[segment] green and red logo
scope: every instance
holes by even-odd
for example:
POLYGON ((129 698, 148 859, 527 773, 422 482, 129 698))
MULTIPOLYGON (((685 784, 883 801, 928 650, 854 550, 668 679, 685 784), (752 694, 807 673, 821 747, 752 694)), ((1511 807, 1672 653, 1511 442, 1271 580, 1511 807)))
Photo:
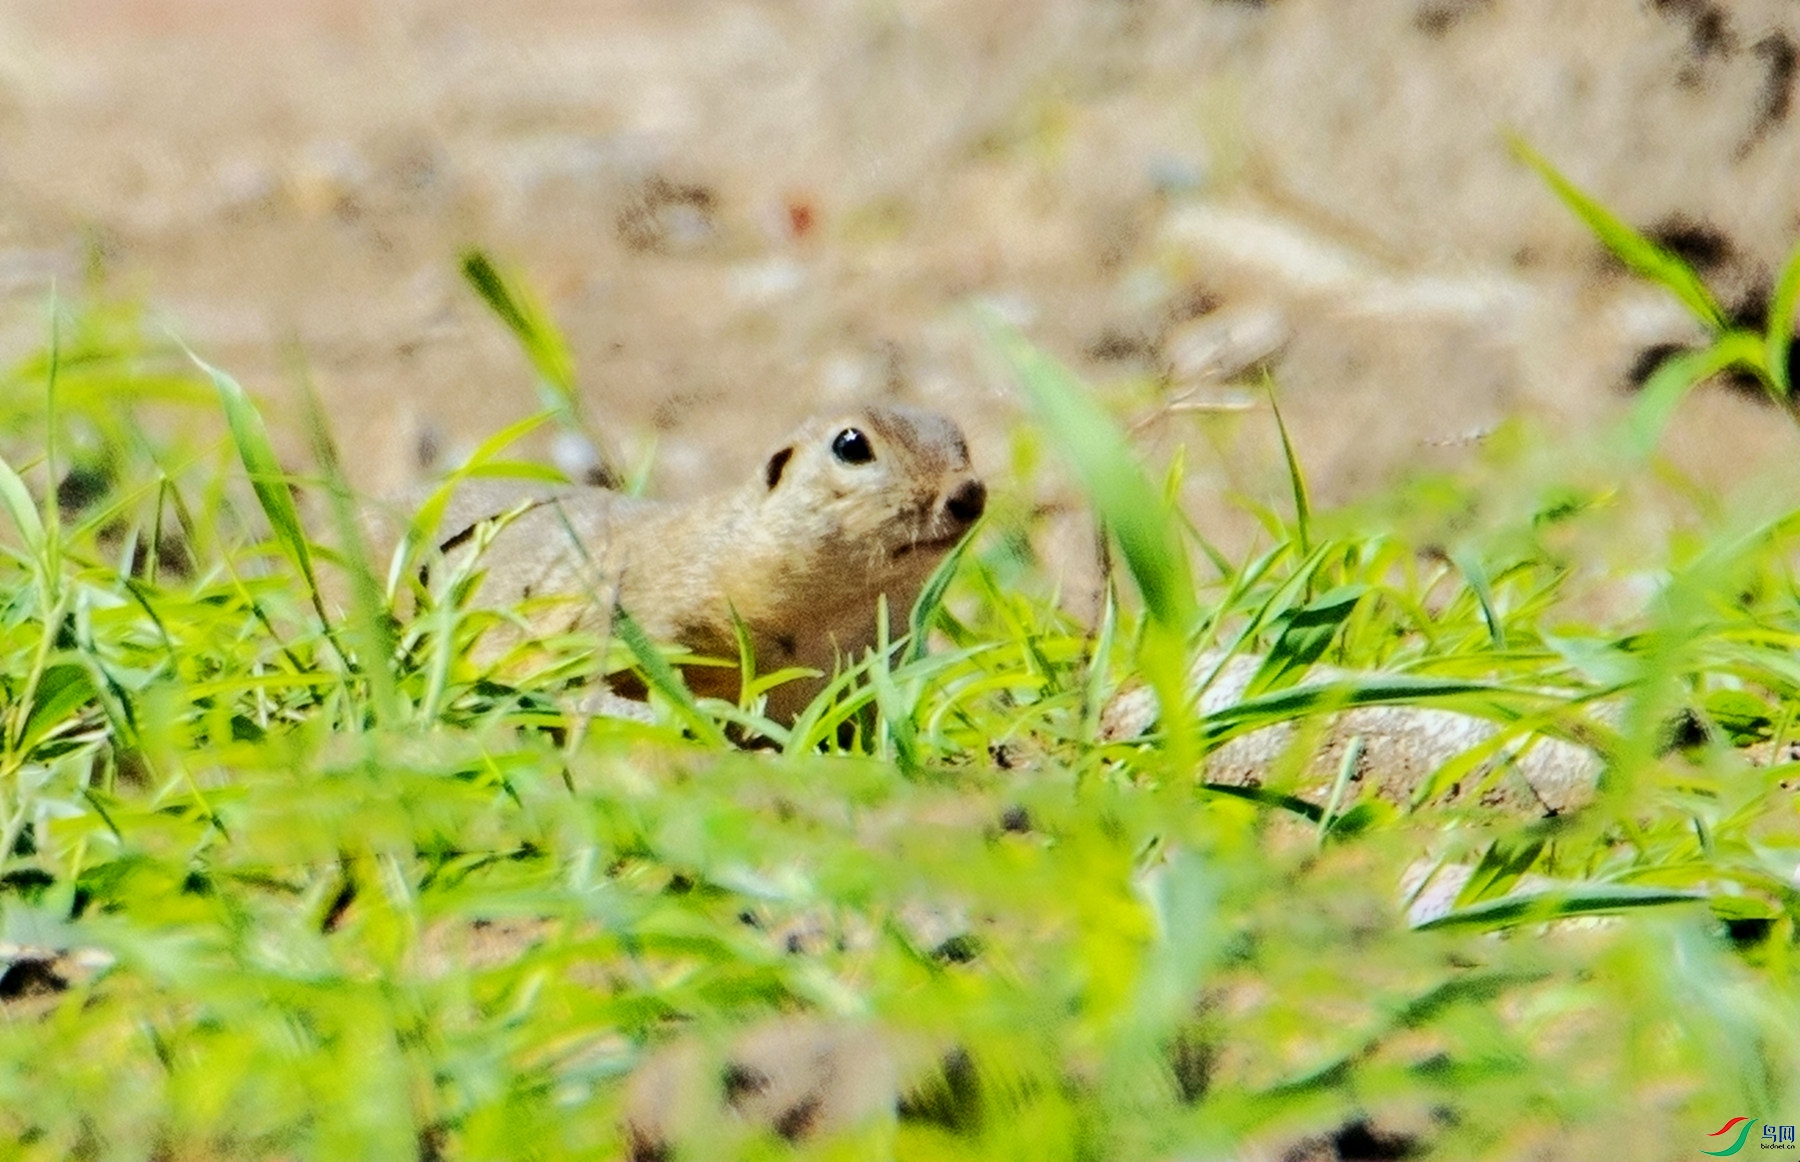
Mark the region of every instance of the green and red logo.
POLYGON ((1743 1147, 1750 1131, 1756 1123, 1756 1119, 1752 1119, 1745 1116, 1739 1116, 1731 1119, 1718 1129, 1707 1136, 1716 1138, 1726 1134, 1736 1127, 1738 1131, 1735 1140, 1728 1147, 1717 1150, 1705 1150, 1701 1152, 1711 1156, 1727 1156, 1737 1154, 1743 1147))

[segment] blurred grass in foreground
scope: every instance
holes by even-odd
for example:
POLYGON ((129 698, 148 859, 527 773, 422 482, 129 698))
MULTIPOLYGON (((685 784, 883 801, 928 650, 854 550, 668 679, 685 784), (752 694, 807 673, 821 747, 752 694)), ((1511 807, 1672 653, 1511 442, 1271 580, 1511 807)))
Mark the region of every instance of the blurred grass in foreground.
MULTIPOLYGON (((1599 488, 1512 447, 1508 478, 1427 479, 1357 510, 1272 525, 1261 551, 1192 587, 1188 531, 1072 376, 1013 335, 994 340, 1118 540, 1132 582, 1092 632, 1057 612, 1028 554, 1029 522, 1000 518, 917 615, 937 637, 932 650, 895 648, 848 673, 791 731, 654 680, 653 724, 582 716, 583 682, 642 653, 580 650, 506 684, 469 666, 464 649, 487 615, 438 604, 396 627, 365 610, 338 626, 313 577, 344 565, 344 546, 312 543, 336 469, 285 476, 248 401, 229 380, 143 341, 130 314, 100 309, 66 319, 57 343, 0 380, 8 464, 0 488, 11 526, 0 577, 0 937, 21 949, 0 983, 0 1158, 616 1158, 626 1075, 660 1043, 800 1011, 876 1022, 912 1054, 901 1111, 850 1139, 794 1147, 813 1157, 1170 1159, 1235 1157, 1684 1158, 1730 1115, 1800 1116, 1796 720, 1800 689, 1796 516, 1744 514, 1672 540, 1626 579, 1583 550, 1636 503, 1630 483, 1599 488), (1594 804, 1553 818, 1348 797, 1323 813, 1291 798, 1303 754, 1252 798, 1206 786, 1206 755, 1234 733, 1363 701, 1431 702, 1548 730, 1606 698, 1623 708, 1594 804), (1209 648, 1265 656, 1252 698, 1211 716, 1183 697, 1190 661, 1209 648), (1409 927, 1399 885, 1422 860, 1475 868, 1449 924, 1409 927), (1108 743, 1096 729, 1106 699, 1148 674, 1167 709, 1152 735, 1108 743), (222 400, 234 438, 196 447, 144 435, 137 409, 216 408, 222 400), (1639 594, 1601 625, 1576 619, 1575 599, 1608 586, 1639 594), (1317 664, 1360 674, 1318 694, 1298 685, 1317 664), (745 752, 722 741, 747 723, 785 745, 745 752)), ((744 1148, 765 1157, 787 1148, 771 1135, 744 1148)))

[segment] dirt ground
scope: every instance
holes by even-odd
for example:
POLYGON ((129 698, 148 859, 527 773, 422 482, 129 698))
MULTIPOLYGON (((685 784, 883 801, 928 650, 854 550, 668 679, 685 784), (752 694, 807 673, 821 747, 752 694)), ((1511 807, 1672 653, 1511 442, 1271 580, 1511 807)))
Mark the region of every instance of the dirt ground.
MULTIPOLYGON (((1344 500, 1417 463, 1453 463, 1501 418, 1522 413, 1578 433, 1615 412, 1644 349, 1692 334, 1678 307, 1622 277, 1506 145, 1516 131, 1625 216, 1702 258, 1727 300, 1748 310, 1800 233, 1800 119, 1793 110, 1800 9, 1792 0, 1408 0, 1382 4, 1321 0, 783 0, 515 0, 8 0, 0 9, 0 355, 39 344, 46 288, 98 268, 108 292, 140 296, 193 347, 275 400, 291 390, 282 346, 300 340, 360 486, 385 491, 414 478, 421 434, 454 452, 536 407, 527 364, 456 273, 462 248, 481 246, 527 277, 570 338, 589 411, 632 456, 655 449, 657 490, 681 496, 739 477, 802 413, 848 399, 893 397, 953 411, 974 431, 977 457, 1004 490, 1016 400, 969 321, 971 303, 988 303, 1118 399, 1153 453, 1191 443, 1188 499, 1200 521, 1230 528, 1230 495, 1278 499, 1286 485, 1259 374, 1269 368, 1320 500, 1344 500)), ((1674 445, 1683 462, 1721 481, 1786 471, 1795 433, 1768 410, 1718 393, 1686 412, 1674 445)))

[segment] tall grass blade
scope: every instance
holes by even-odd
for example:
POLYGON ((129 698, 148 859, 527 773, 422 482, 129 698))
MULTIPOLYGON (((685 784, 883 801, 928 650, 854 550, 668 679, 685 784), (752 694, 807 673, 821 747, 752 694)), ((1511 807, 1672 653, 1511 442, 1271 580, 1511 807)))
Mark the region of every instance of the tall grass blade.
POLYGON ((190 351, 188 356, 210 377, 218 393, 238 455, 245 469, 262 510, 279 545, 302 576, 312 601, 324 617, 311 548, 289 486, 290 478, 280 464, 259 410, 236 380, 190 351))
POLYGON ((877 622, 877 641, 868 658, 866 673, 880 713, 881 740, 902 773, 909 776, 917 773, 921 767, 917 734, 912 713, 914 700, 904 697, 891 668, 895 652, 888 633, 889 618, 886 598, 883 594, 878 600, 877 622))
POLYGON ((1291 685, 1321 658, 1368 591, 1368 585, 1359 583, 1338 587, 1302 607, 1291 609, 1278 617, 1282 629, 1257 673, 1246 687, 1245 696, 1252 696, 1291 685))
POLYGON ((1507 645, 1505 628, 1497 610, 1490 578, 1484 565, 1474 552, 1465 549, 1451 552, 1451 561, 1463 575, 1475 597, 1488 630, 1490 640, 1496 649, 1505 650, 1507 645))
POLYGON ((927 651, 932 623, 943 603, 944 597, 970 545, 982 526, 979 522, 951 550, 937 566, 922 587, 909 614, 909 640, 903 661, 910 662, 922 659, 927 651))
POLYGON ((1760 337, 1747 332, 1731 332, 1704 349, 1684 352, 1665 361, 1643 386, 1624 424, 1622 449, 1632 458, 1641 459, 1653 452, 1659 443, 1680 402, 1690 390, 1719 372, 1747 362, 1759 368, 1764 353, 1760 337))
POLYGON ((319 399, 302 368, 306 420, 315 458, 323 470, 326 496, 329 503, 334 531, 341 549, 340 561, 349 578, 349 631, 361 663, 357 668, 368 684, 377 723, 392 724, 397 720, 400 699, 391 666, 397 645, 382 594, 382 586, 373 569, 347 479, 319 399))
POLYGON ((1453 905, 1459 908, 1473 905, 1485 899, 1496 898, 1510 891, 1538 860, 1547 843, 1543 838, 1528 835, 1502 837, 1491 844, 1458 893, 1453 905))
POLYGON ((1311 507, 1308 487, 1287 427, 1275 395, 1273 378, 1265 373, 1264 385, 1277 426, 1286 464, 1295 510, 1295 522, 1296 536, 1302 557, 1310 552, 1311 507))
POLYGON ((464 253, 461 262, 462 273, 475 292, 517 339, 547 391, 551 410, 579 411, 579 400, 575 392, 575 375, 573 359, 562 336, 550 321, 547 313, 529 292, 514 279, 506 276, 486 252, 475 249, 464 253))
POLYGON ((1359 680, 1312 684, 1284 689, 1245 698, 1205 716, 1203 734, 1208 749, 1213 749, 1238 735, 1310 714, 1331 713, 1362 706, 1448 703, 1452 708, 1505 721, 1515 715, 1504 704, 1525 696, 1487 682, 1403 676, 1389 676, 1359 680))
POLYGON ((53 284, 50 303, 50 339, 45 377, 45 455, 47 488, 52 494, 47 500, 43 510, 46 521, 44 552, 46 579, 59 576, 62 534, 60 505, 55 502, 54 493, 60 482, 58 459, 59 434, 58 393, 63 361, 61 314, 55 289, 53 284))
POLYGON ((678 673, 634 619, 621 609, 614 613, 613 629, 618 638, 626 645, 641 669, 648 684, 671 703, 679 716, 701 741, 716 747, 728 747, 729 743, 716 723, 699 706, 678 673))
POLYGON ((1104 581, 1104 597, 1098 630, 1091 636, 1087 655, 1087 672, 1083 687, 1082 741, 1090 744, 1099 737, 1099 728, 1109 689, 1109 670, 1115 635, 1118 627, 1118 606, 1115 585, 1110 577, 1104 581))
POLYGON ((4 506, 20 536, 25 551, 35 560, 42 561, 45 552, 46 538, 45 528, 39 512, 23 480, 4 458, 0 458, 0 505, 4 506))
POLYGON ((751 632, 733 606, 729 610, 734 638, 738 653, 740 682, 740 706, 748 707, 756 674, 756 655, 754 642, 751 632))
POLYGON ((1637 909, 1690 905, 1707 899, 1704 892, 1605 884, 1562 889, 1526 892, 1461 907, 1415 926, 1422 931, 1464 928, 1496 930, 1523 924, 1616 914, 1637 909))
POLYGON ((1789 363, 1796 330, 1800 325, 1800 243, 1789 255, 1777 283, 1766 323, 1766 360, 1769 378, 1779 400, 1790 401, 1795 387, 1789 363))
POLYGON ((474 248, 464 253, 460 266, 467 282, 517 339, 536 373, 536 383, 545 408, 554 414, 559 424, 585 439, 599 460, 595 470, 601 486, 622 489, 627 481, 614 452, 591 433, 583 417, 580 397, 576 387, 574 360, 563 337, 541 305, 517 279, 508 275, 485 252, 474 248))
POLYGON ((20 750, 29 751, 53 729, 61 724, 72 714, 98 697, 97 690, 86 668, 78 663, 60 662, 46 667, 33 690, 30 712, 26 717, 17 745, 20 750))
POLYGON ((1034 412, 1075 471, 1097 513, 1115 537, 1152 619, 1165 630, 1184 635, 1196 619, 1196 602, 1188 561, 1174 521, 1141 468, 1122 430, 1094 400, 1072 372, 1001 322, 989 319, 988 329, 991 339, 1008 364, 1034 412))
POLYGON ((1515 154, 1545 180, 1560 199, 1583 221, 1609 251, 1631 270, 1667 288, 1702 322, 1717 333, 1729 325, 1717 301, 1698 274, 1681 258, 1641 234, 1564 176, 1549 160, 1515 135, 1510 141, 1515 154))
POLYGON ((487 474, 500 451, 551 419, 551 412, 539 412, 511 424, 483 441, 463 464, 443 480, 409 517, 402 541, 389 564, 386 579, 386 596, 391 601, 406 572, 415 561, 427 538, 438 531, 445 512, 459 485, 469 478, 487 474))
POLYGON ((1139 660, 1157 695, 1171 759, 1179 772, 1199 758, 1194 748, 1192 702, 1185 688, 1188 638, 1198 621, 1198 606, 1179 520, 1163 502, 1139 464, 1123 431, 1093 399, 1073 373, 996 317, 984 316, 985 329, 1053 443, 1072 466, 1098 518, 1116 540, 1149 616, 1139 660))

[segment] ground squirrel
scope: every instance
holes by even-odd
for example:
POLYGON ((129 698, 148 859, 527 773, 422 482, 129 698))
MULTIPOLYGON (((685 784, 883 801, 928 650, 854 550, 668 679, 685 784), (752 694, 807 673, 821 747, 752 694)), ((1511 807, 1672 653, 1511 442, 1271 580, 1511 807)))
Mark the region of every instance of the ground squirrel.
MULTIPOLYGON (((790 435, 751 479, 734 490, 685 503, 646 501, 599 488, 516 480, 469 480, 451 496, 432 542, 452 567, 474 550, 484 521, 499 524, 484 553, 476 606, 519 609, 535 634, 606 628, 616 607, 624 610, 655 640, 678 644, 704 657, 731 659, 739 656, 733 614, 748 628, 759 673, 804 666, 830 676, 838 660, 855 658, 877 640, 877 600, 884 594, 891 619, 903 621, 927 576, 985 510, 986 488, 972 470, 962 430, 941 414, 897 407, 873 406, 808 421, 790 435)), ((821 687, 824 678, 786 683, 769 692, 768 714, 789 721, 821 687)), ((735 699, 740 682, 738 669, 694 666, 684 674, 695 693, 735 699)), ((490 630, 489 655, 507 637, 490 630)))

